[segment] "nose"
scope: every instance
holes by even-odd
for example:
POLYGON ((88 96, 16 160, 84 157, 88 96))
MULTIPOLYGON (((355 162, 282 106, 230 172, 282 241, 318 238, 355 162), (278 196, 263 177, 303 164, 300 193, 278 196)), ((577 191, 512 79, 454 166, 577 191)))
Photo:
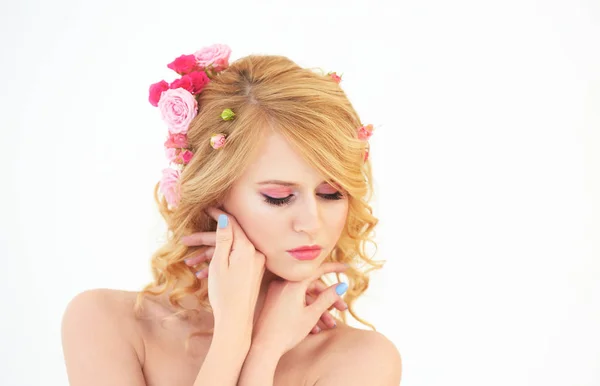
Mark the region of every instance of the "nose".
POLYGON ((316 198, 313 196, 302 201, 301 205, 297 205, 293 225, 293 230, 299 233, 302 232, 310 236, 312 242, 314 241, 321 224, 319 205, 316 198))

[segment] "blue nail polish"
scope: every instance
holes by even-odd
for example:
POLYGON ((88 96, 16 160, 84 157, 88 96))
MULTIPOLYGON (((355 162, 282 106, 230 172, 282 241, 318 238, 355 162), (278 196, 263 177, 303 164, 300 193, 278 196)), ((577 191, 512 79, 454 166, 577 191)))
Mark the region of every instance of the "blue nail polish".
POLYGON ((336 293, 339 295, 341 295, 345 293, 348 287, 348 285, 344 282, 340 282, 336 287, 336 293))
POLYGON ((228 219, 227 215, 221 214, 218 219, 218 227, 222 229, 223 228, 225 228, 228 224, 228 219))

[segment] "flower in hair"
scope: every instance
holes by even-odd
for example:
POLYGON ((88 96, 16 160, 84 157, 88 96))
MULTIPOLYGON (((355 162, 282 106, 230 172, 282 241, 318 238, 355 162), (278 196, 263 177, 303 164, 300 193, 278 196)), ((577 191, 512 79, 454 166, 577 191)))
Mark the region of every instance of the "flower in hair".
POLYGON ((161 180, 159 184, 159 189, 164 196, 169 206, 173 207, 177 206, 180 200, 180 188, 178 184, 180 177, 180 171, 176 169, 167 168, 162 170, 162 176, 161 180))
POLYGON ((218 72, 226 69, 229 65, 229 57, 231 53, 231 49, 227 45, 219 44, 215 44, 210 46, 209 46, 195 52, 194 55, 197 65, 204 69, 209 69, 218 72))
POLYGON ((358 138, 362 140, 368 140, 372 135, 374 129, 372 124, 369 124, 365 126, 361 126, 358 131, 358 138))
POLYGON ((326 75, 329 75, 335 82, 339 84, 340 83, 342 79, 340 75, 339 75, 335 72, 330 72, 326 75))
POLYGON ((359 128, 358 131, 358 138, 363 141, 367 142, 367 147, 366 147, 363 161, 366 162, 369 156, 370 149, 370 145, 368 142, 369 138, 372 136, 373 132, 374 129, 372 124, 367 124, 369 125, 364 125, 359 128))
POLYGON ((173 70, 179 74, 182 75, 188 74, 196 69, 198 64, 194 55, 182 55, 174 60, 174 61, 167 65, 168 68, 173 70))
POLYGON ((234 119, 235 114, 236 115, 231 109, 227 108, 228 109, 224 109, 220 116, 223 120, 228 121, 234 119))
POLYGON ((190 123, 197 114, 197 102, 193 95, 181 88, 170 89, 163 92, 159 101, 158 104, 163 119, 167 125, 171 134, 186 134, 190 123))
POLYGON ((226 135, 221 133, 217 134, 215 134, 211 136, 210 142, 211 146, 215 149, 219 149, 223 147, 225 145, 226 139, 226 135))
MULTIPOLYGON (((168 136, 164 144, 166 158, 173 166, 164 170, 158 188, 171 208, 176 207, 180 199, 178 183, 183 166, 189 163, 194 155, 188 143, 187 132, 192 121, 198 114, 198 102, 197 95, 201 93, 210 80, 212 76, 228 67, 231 50, 227 45, 217 44, 201 49, 190 55, 181 55, 166 66, 182 76, 169 83, 163 80, 150 85, 148 100, 153 106, 158 107, 162 117, 168 128, 168 136)), ((216 149, 225 145, 225 134, 221 137, 211 138, 211 145, 216 149)), ((229 119, 233 118, 233 111, 229 119)))

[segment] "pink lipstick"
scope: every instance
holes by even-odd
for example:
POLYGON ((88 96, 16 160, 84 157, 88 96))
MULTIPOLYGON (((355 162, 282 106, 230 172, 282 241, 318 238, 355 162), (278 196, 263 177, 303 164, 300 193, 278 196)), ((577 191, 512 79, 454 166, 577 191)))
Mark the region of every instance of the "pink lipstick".
POLYGON ((303 246, 286 251, 291 254, 295 258, 299 260, 312 260, 316 258, 321 254, 322 248, 318 245, 311 246, 303 246))

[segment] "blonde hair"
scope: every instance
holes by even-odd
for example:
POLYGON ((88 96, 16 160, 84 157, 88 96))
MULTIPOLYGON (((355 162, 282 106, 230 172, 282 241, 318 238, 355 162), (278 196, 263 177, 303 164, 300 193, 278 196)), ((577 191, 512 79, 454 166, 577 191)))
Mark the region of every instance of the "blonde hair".
MULTIPOLYGON (((190 316, 199 311, 182 308, 180 300, 190 295, 195 296, 202 308, 211 312, 208 296, 207 280, 198 280, 183 260, 197 254, 201 247, 188 247, 178 243, 182 236, 195 232, 216 230, 216 222, 203 211, 208 207, 216 205, 242 173, 258 147, 264 130, 268 128, 281 134, 302 154, 303 158, 319 171, 329 183, 335 184, 345 191, 349 201, 348 213, 345 227, 337 243, 327 260, 347 263, 351 266, 344 274, 348 280, 348 289, 344 297, 349 312, 355 319, 374 330, 374 326, 359 317, 354 310, 354 302, 369 286, 368 272, 383 267, 383 262, 376 262, 366 255, 366 242, 376 245, 370 236, 379 219, 374 217, 369 202, 373 193, 370 161, 362 162, 366 144, 357 138, 357 129, 362 125, 358 115, 340 86, 329 75, 310 69, 304 69, 284 56, 251 55, 233 62, 229 68, 217 74, 198 96, 199 111, 188 129, 188 143, 195 155, 182 171, 180 182, 181 200, 176 208, 170 210, 164 197, 159 197, 157 183, 154 190, 155 199, 168 228, 166 242, 152 255, 151 262, 153 281, 139 293, 135 306, 138 317, 141 310, 143 297, 148 295, 159 296, 171 290, 168 296, 170 304, 178 310, 174 315, 190 316), (226 133, 227 145, 216 151, 208 144, 213 133, 226 133), (236 115, 233 121, 224 121, 219 115, 226 108, 232 109, 236 115)), ((339 318, 346 324, 346 312, 337 312, 339 318)))

